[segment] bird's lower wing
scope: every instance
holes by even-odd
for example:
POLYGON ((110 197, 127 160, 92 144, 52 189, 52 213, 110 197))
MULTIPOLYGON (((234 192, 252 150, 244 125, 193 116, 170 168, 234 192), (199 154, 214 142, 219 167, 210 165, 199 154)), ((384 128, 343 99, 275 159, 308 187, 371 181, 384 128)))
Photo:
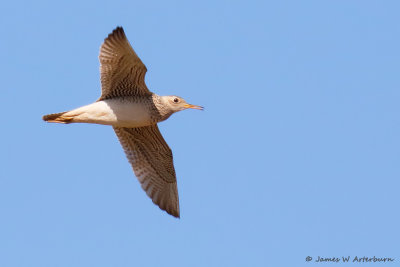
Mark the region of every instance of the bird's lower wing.
POLYGON ((116 134, 137 177, 140 182, 143 189, 156 205, 158 205, 161 209, 174 216, 179 218, 179 202, 175 170, 174 169, 172 152, 162 136, 157 125, 134 128, 114 127, 116 134))

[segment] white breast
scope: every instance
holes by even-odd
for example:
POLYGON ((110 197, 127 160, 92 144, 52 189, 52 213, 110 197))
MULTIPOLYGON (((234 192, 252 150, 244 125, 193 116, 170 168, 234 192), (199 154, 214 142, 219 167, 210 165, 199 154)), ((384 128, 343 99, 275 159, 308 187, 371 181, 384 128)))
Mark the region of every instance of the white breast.
POLYGON ((78 108, 67 113, 64 115, 74 117, 73 122, 91 123, 109 125, 121 127, 138 127, 150 125, 151 121, 150 112, 147 106, 143 103, 135 102, 131 102, 127 100, 113 99, 101 101, 89 105, 78 108))

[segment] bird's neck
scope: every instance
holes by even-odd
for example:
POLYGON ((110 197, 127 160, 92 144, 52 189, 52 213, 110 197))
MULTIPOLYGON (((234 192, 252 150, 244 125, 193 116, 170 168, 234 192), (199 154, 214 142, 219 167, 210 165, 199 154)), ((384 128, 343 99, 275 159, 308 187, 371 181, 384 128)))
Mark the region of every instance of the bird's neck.
POLYGON ((169 118, 174 112, 166 107, 164 101, 161 96, 158 95, 153 93, 152 96, 152 101, 154 104, 156 108, 158 115, 158 116, 157 120, 160 122, 165 120, 169 118))

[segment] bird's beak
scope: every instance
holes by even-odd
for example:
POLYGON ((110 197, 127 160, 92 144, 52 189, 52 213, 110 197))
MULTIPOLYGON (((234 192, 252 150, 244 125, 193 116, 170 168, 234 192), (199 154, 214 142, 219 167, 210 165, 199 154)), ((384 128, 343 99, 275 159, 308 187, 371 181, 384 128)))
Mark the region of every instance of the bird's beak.
POLYGON ((189 104, 185 104, 184 107, 187 108, 196 109, 201 110, 205 109, 201 106, 193 105, 189 104))

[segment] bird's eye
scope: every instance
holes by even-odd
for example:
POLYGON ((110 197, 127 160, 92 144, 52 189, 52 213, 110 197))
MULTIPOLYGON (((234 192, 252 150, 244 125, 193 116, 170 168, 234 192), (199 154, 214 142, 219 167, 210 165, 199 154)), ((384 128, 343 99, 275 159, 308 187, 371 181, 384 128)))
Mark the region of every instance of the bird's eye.
POLYGON ((173 99, 174 103, 178 103, 179 101, 179 99, 177 98, 175 98, 173 99))

